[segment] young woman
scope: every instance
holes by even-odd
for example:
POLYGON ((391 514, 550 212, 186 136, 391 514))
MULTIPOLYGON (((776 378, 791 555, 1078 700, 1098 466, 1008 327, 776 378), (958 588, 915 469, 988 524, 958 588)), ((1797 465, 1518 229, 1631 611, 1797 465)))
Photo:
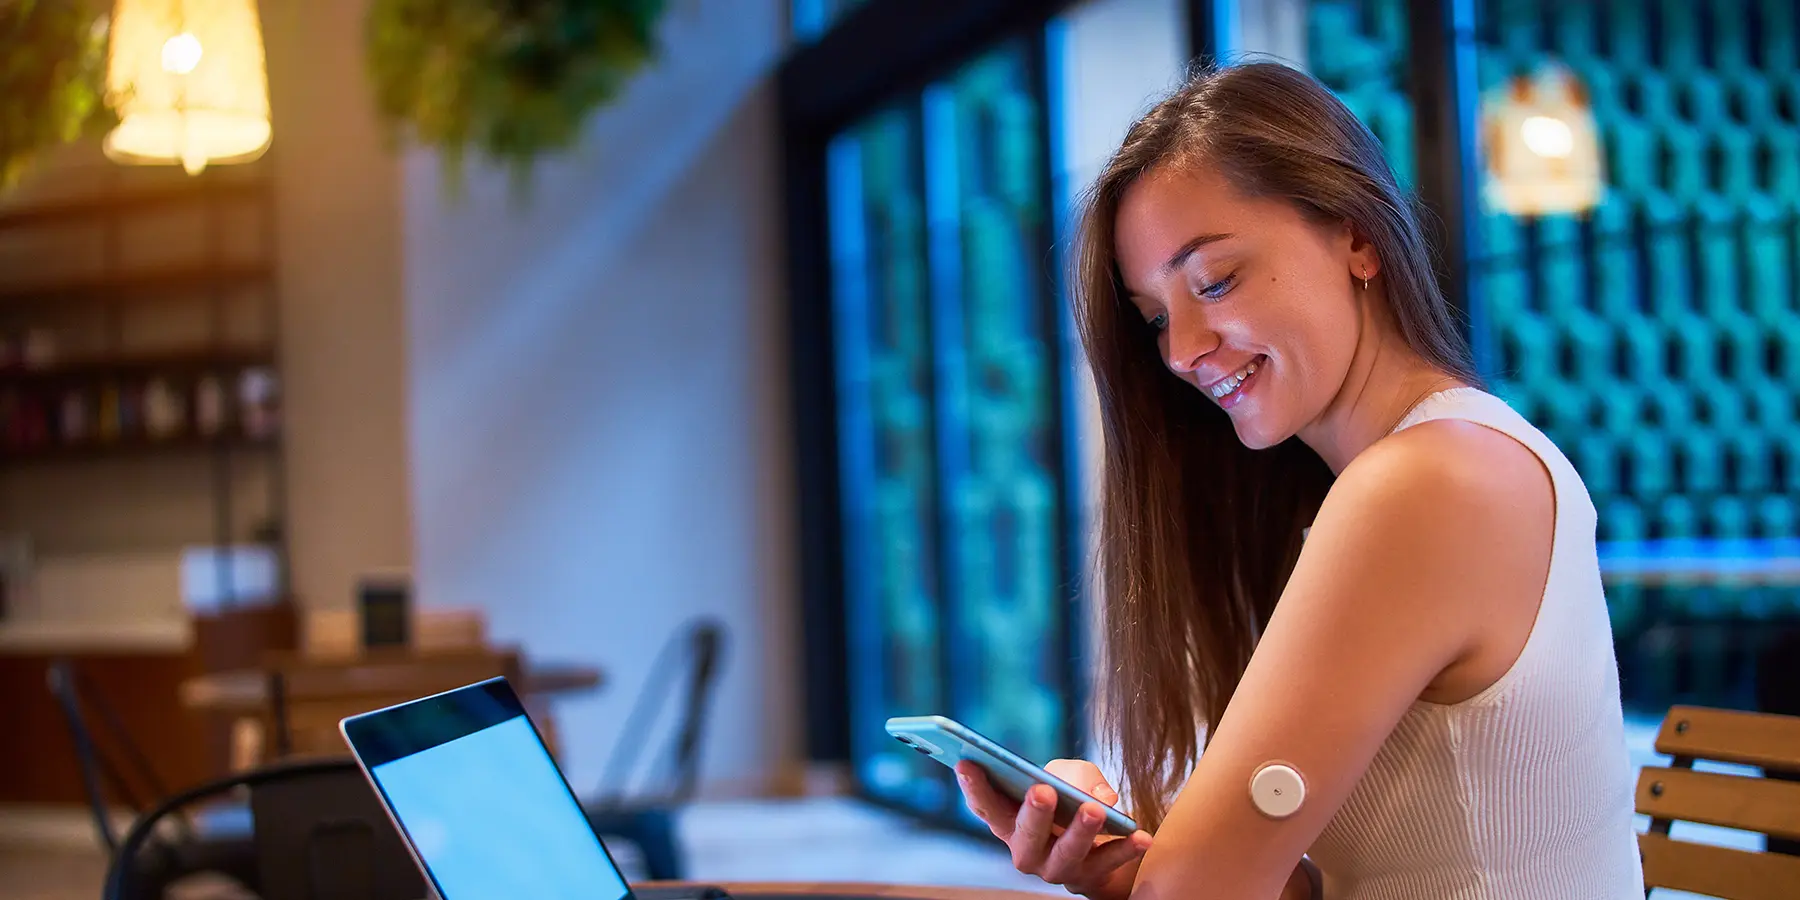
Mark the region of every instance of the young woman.
MULTIPOLYGON (((1001 797, 971 765, 958 769, 968 803, 1010 847, 1019 869, 1093 898, 1253 898, 1324 896, 1330 900, 1529 900, 1643 897, 1615 659, 1595 551, 1595 510, 1577 473, 1549 440, 1497 398, 1481 391, 1465 345, 1434 279, 1418 223, 1370 131, 1309 75, 1272 63, 1204 72, 1139 120, 1092 189, 1079 238, 1079 321, 1101 401, 1106 446, 1098 585, 1105 610, 1104 737, 1119 750, 1131 812, 1147 831, 1122 840, 1098 837, 1099 810, 1087 809, 1065 833, 1052 827, 1050 789, 1040 785, 1022 807, 1001 797), (1289 767, 1305 790, 1297 811, 1258 805, 1250 784, 1271 763, 1289 767)), ((1092 763, 1059 760, 1051 770, 1110 803, 1120 797, 1092 763)))

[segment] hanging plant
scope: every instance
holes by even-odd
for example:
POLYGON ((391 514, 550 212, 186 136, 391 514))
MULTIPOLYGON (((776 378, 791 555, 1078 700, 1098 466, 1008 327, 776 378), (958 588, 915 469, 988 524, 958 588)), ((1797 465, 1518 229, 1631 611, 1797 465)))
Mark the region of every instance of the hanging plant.
POLYGON ((0 0, 0 91, 0 192, 15 186, 41 153, 89 134, 102 133, 115 123, 105 101, 106 17, 92 0, 0 0))
POLYGON ((378 111, 398 133, 439 150, 452 183, 459 182, 465 155, 471 150, 512 170, 516 182, 527 180, 534 162, 542 155, 566 149, 576 141, 589 114, 615 97, 630 77, 654 56, 654 29, 664 0, 373 0, 366 24, 366 56, 378 111))

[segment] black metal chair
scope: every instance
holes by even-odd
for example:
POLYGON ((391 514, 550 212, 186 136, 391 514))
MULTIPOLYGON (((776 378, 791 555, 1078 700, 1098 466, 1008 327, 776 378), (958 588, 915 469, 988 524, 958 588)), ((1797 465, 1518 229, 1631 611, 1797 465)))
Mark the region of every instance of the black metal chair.
MULTIPOLYGON (((47 687, 61 711, 72 742, 97 834, 105 850, 116 859, 121 844, 111 820, 109 796, 138 816, 145 811, 145 793, 158 798, 170 792, 111 706, 87 683, 70 659, 53 659, 47 671, 47 687), (110 752, 101 752, 102 741, 110 752), (105 733, 95 731, 96 722, 105 733)), ((161 888, 178 879, 203 872, 215 872, 232 877, 254 892, 261 887, 253 842, 247 829, 221 832, 197 828, 191 815, 175 816, 156 841, 153 868, 146 871, 146 878, 158 879, 149 897, 160 897, 161 888)))
POLYGON ((674 812, 692 798, 698 788, 700 757, 709 704, 721 668, 726 638, 726 627, 716 619, 702 618, 688 624, 664 646, 653 666, 650 677, 627 718, 621 737, 606 767, 601 789, 583 805, 590 823, 600 836, 625 840, 641 850, 649 879, 658 881, 684 879, 686 870, 675 831, 674 812), (666 756, 652 759, 642 787, 633 788, 633 777, 646 741, 635 739, 650 734, 659 712, 670 704, 669 696, 685 681, 686 691, 666 756), (685 680, 676 667, 685 660, 685 680))
POLYGON ((158 900, 170 879, 171 863, 155 835, 163 823, 208 800, 248 789, 257 824, 254 857, 261 872, 262 900, 413 900, 427 895, 422 877, 354 760, 339 758, 276 764, 214 780, 171 796, 138 818, 121 841, 108 869, 102 900, 158 900))

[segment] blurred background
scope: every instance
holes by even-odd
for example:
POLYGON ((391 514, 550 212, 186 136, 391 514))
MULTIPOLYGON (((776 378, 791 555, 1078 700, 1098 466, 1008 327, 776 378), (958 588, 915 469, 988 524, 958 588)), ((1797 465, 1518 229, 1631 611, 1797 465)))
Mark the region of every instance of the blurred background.
POLYGON ((116 827, 174 788, 295 755, 336 752, 336 717, 497 673, 520 682, 574 786, 619 834, 631 867, 701 878, 844 878, 1028 887, 991 841, 972 839, 948 773, 884 735, 889 715, 947 713, 1034 759, 1096 754, 1088 709, 1093 612, 1085 587, 1098 426, 1062 283, 1073 208, 1130 123, 1199 58, 1269 55, 1318 75, 1370 126, 1428 210, 1442 277, 1494 389, 1564 448, 1592 490, 1635 759, 1650 764, 1655 726, 1673 703, 1793 712, 1800 620, 1800 12, 1790 0, 650 0, 484 3, 446 0, 0 0, 0 842, 0 894, 92 897, 116 827))

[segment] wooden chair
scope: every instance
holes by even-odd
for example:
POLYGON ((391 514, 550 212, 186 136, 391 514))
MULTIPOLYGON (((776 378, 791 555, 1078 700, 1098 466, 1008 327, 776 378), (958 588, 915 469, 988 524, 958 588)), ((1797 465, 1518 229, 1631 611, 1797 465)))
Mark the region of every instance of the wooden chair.
POLYGON ((1800 783, 1692 770, 1698 759, 1755 766, 1778 771, 1800 771, 1800 718, 1679 706, 1671 709, 1659 732, 1654 748, 1673 757, 1670 767, 1646 767, 1641 774, 1636 794, 1637 811, 1652 817, 1651 828, 1639 838, 1647 889, 1667 888, 1734 900, 1792 900, 1800 889, 1800 857, 1777 853, 1758 853, 1671 839, 1669 832, 1674 821, 1679 820, 1758 832, 1777 838, 1800 838, 1800 783))

